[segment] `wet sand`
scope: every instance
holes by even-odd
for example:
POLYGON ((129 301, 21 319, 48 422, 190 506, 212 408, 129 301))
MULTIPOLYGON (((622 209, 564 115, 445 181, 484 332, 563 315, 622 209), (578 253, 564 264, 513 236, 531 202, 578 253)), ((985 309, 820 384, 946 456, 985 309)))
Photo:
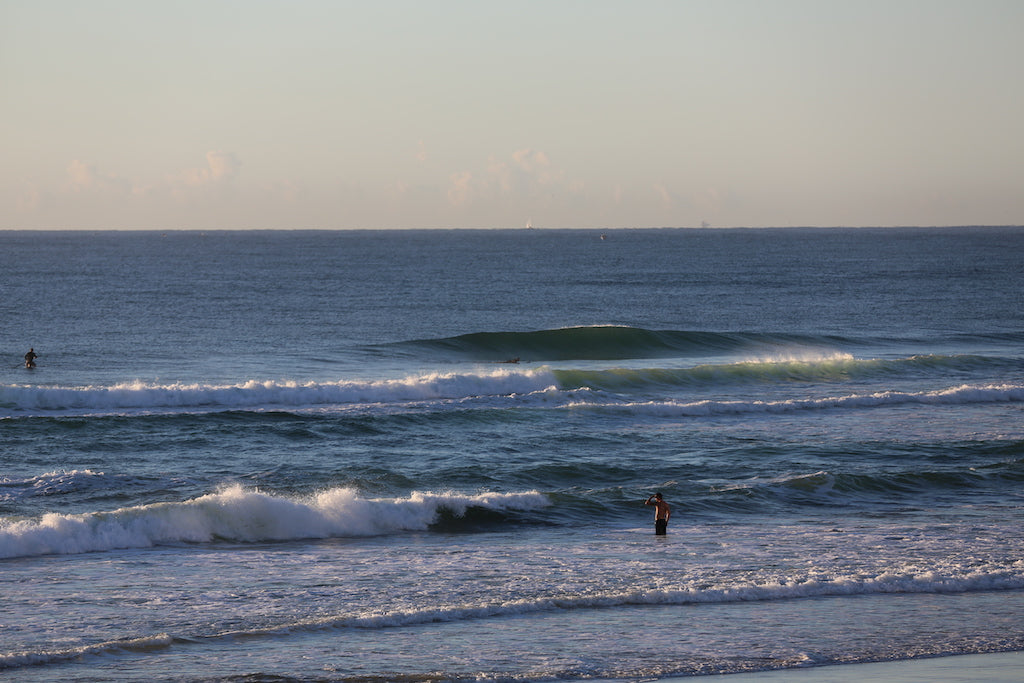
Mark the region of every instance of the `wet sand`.
MULTIPOLYGON (((714 676, 710 678, 728 683, 746 683, 756 681, 792 681, 796 683, 862 683, 866 681, 884 681, 888 683, 1019 683, 1024 680, 1024 652, 997 653, 928 658, 887 662, 827 666, 714 676)), ((671 679, 679 683, 696 679, 671 679)))

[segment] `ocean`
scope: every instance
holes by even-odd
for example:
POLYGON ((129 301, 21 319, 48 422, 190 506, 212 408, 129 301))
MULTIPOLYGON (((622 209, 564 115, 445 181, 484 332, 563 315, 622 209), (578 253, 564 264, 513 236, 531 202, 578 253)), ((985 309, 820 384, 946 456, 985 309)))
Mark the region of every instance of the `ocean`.
POLYGON ((0 232, 0 681, 515 681, 646 680, 1024 649, 1024 228, 965 228, 99 232, 0 232), (667 535, 656 537, 647 498, 659 491, 672 506, 667 535), (34 370, 21 361, 30 347, 39 355, 34 370))

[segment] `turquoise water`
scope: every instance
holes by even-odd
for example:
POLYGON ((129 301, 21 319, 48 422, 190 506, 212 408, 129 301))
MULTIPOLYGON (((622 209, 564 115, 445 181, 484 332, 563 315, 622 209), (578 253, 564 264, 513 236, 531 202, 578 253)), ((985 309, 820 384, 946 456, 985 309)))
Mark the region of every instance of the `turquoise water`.
POLYGON ((58 233, 0 233, 0 316, 0 506, 0 677, 15 680, 263 680, 274 676, 321 680, 526 680, 664 677, 1024 648, 1024 493, 1024 316, 1018 303, 1024 231, 1007 228, 954 229, 509 231, 58 233), (668 536, 656 538, 645 499, 657 489, 674 507, 668 536), (19 365, 29 345, 40 355, 34 371, 19 365))

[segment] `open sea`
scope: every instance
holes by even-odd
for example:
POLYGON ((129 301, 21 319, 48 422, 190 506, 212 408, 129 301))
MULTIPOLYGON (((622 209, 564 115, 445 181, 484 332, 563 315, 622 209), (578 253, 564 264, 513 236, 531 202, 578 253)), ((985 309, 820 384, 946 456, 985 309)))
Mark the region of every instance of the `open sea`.
POLYGON ((79 232, 0 232, 0 681, 518 681, 641 680, 1024 649, 1024 229, 1020 228, 860 229, 79 232), (673 507, 667 536, 655 536, 647 497, 658 490, 673 507), (22 365, 30 346, 39 356, 35 370, 22 365))

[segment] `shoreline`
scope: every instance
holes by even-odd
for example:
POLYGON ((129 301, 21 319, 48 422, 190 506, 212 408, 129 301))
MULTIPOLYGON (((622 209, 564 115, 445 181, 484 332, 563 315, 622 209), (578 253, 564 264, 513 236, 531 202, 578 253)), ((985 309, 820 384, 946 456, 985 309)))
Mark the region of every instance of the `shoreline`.
MULTIPOLYGON (((806 683, 860 683, 866 681, 885 681, 889 683, 1017 683, 1024 679, 1024 651, 1002 652, 926 657, 891 661, 826 665, 729 674, 716 674, 708 677, 728 683, 746 683, 756 681, 794 681, 806 683)), ((685 683, 695 677, 674 677, 663 680, 673 683, 685 683)))

